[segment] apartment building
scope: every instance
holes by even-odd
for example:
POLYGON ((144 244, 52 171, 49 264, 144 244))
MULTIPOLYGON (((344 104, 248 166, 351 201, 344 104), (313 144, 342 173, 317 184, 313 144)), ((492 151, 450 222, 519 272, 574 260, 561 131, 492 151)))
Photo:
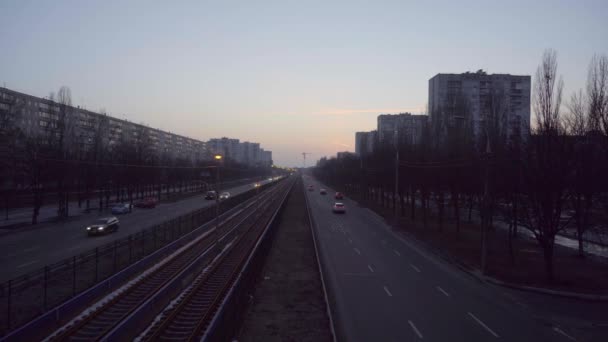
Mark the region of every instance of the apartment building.
POLYGON ((393 145, 398 144, 416 144, 420 142, 423 130, 427 123, 428 117, 427 115, 414 115, 410 113, 400 113, 398 114, 382 114, 377 117, 377 121, 378 143, 393 145))
POLYGON ((506 74, 488 74, 482 70, 473 73, 469 72, 458 74, 438 74, 429 80, 429 120, 434 123, 442 122, 446 125, 459 125, 467 118, 471 120, 474 135, 478 138, 482 135, 487 119, 496 116, 507 132, 509 139, 521 138, 526 139, 530 133, 530 115, 531 77, 506 74))
POLYGON ((377 130, 367 132, 355 132, 355 154, 362 156, 367 155, 373 153, 374 149, 374 145, 377 138, 377 130))
POLYGON ((109 116, 84 109, 79 107, 65 106, 45 98, 41 98, 18 92, 5 88, 0 88, 0 110, 11 115, 14 122, 26 136, 37 136, 46 137, 56 135, 59 129, 70 132, 67 143, 76 150, 83 152, 91 151, 96 142, 99 137, 110 152, 122 143, 132 143, 141 139, 159 158, 166 156, 197 161, 210 159, 210 155, 205 142, 109 116))

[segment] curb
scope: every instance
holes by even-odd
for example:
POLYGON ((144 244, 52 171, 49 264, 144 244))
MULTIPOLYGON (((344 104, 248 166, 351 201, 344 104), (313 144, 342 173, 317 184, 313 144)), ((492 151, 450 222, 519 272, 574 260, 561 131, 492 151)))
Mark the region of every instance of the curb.
POLYGON ((492 277, 486 276, 481 274, 480 270, 473 268, 450 255, 440 251, 436 248, 414 236, 408 232, 400 230, 396 230, 396 232, 400 233, 411 240, 414 240, 417 244, 422 246, 427 250, 438 256, 442 259, 454 265, 463 271, 477 279, 478 281, 500 286, 528 292, 533 292, 548 295, 585 300, 598 301, 608 301, 608 295, 599 295, 584 293, 562 291, 536 287, 515 284, 502 281, 492 277))
MULTIPOLYGON (((326 305, 326 312, 328 316, 329 322, 330 332, 332 336, 332 341, 337 342, 338 338, 337 333, 338 329, 336 326, 337 322, 334 318, 335 313, 331 306, 330 299, 330 295, 328 292, 328 288, 324 274, 324 269, 320 257, 320 247, 318 247, 317 238, 316 228, 316 224, 313 217, 311 213, 307 192, 303 189, 303 195, 305 199, 307 214, 310 226, 314 249, 322 287, 323 291, 324 298, 326 305)), ((304 189, 304 179, 303 174, 300 178, 303 187, 304 189)))
MULTIPOLYGON (((538 293, 558 297, 562 297, 593 301, 608 301, 608 295, 603 295, 555 290, 530 286, 520 285, 499 280, 495 278, 487 276, 481 274, 481 271, 457 259, 451 255, 440 250, 426 242, 416 237, 412 234, 402 229, 396 229, 392 222, 368 207, 364 207, 368 209, 383 219, 392 228, 395 233, 400 234, 414 242, 428 251, 439 257, 443 260, 457 267, 462 271, 470 275, 479 281, 522 291, 538 293)), ((355 202, 362 208, 361 203, 355 202)))

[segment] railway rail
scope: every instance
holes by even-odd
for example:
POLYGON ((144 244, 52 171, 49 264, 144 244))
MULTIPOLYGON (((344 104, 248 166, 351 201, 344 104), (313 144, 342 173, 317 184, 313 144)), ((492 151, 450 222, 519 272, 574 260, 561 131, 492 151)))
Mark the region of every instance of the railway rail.
POLYGON ((214 288, 209 280, 214 279, 223 274, 218 267, 223 264, 222 269, 229 264, 233 267, 239 267, 231 262, 234 250, 247 253, 245 241, 253 240, 262 222, 272 215, 272 210, 278 199, 284 196, 290 187, 292 181, 288 180, 262 193, 253 201, 241 210, 220 224, 218 230, 210 229, 153 266, 134 279, 87 310, 67 324, 47 337, 46 341, 94 341, 103 340, 120 324, 145 303, 150 300, 168 286, 181 273, 189 270, 196 263, 197 267, 193 275, 202 272, 186 290, 198 288, 197 284, 205 284, 210 285, 208 292, 214 288), (221 249, 224 244, 224 249, 228 248, 228 253, 221 249), (218 258, 213 252, 220 252, 218 258))
MULTIPOLYGON (((247 224, 245 233, 235 237, 230 248, 211 264, 207 270, 199 275, 191 285, 182 292, 167 310, 162 313, 147 330, 138 337, 136 341, 187 341, 200 340, 214 316, 219 305, 235 280, 256 243, 273 216, 273 210, 267 210, 274 208, 273 203, 267 203, 267 207, 262 210, 262 214, 255 220, 247 224)), ((281 199, 276 197, 275 202, 280 203, 281 199)))

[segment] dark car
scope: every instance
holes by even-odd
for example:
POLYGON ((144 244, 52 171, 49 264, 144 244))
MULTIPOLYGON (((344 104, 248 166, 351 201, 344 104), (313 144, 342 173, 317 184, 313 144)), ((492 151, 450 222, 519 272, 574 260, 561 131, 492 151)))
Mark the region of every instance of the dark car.
POLYGON ((115 217, 108 217, 106 218, 101 218, 97 220, 92 224, 86 227, 86 231, 89 236, 94 235, 106 234, 117 231, 119 227, 119 220, 115 217))
POLYGON ((150 198, 145 198, 142 200, 135 203, 135 207, 142 208, 155 208, 158 202, 155 198, 148 197, 150 198))
POLYGON ((320 189, 320 194, 322 195, 326 195, 327 193, 326 189, 320 189))
POLYGON ((205 194, 205 199, 208 200, 212 200, 216 199, 216 192, 214 191, 207 191, 206 196, 205 194))
POLYGON ((335 200, 336 199, 342 200, 344 197, 342 193, 340 192, 336 192, 334 198, 335 196, 335 200))
POLYGON ((313 185, 309 185, 308 187, 308 191, 314 191, 314 186, 313 185))

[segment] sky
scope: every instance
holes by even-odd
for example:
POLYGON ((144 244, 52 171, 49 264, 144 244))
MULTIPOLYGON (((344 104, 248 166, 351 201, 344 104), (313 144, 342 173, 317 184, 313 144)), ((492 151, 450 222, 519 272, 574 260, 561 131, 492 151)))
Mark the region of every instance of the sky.
POLYGON ((111 115, 201 140, 223 136, 261 143, 262 147, 272 151, 275 164, 285 166, 302 166, 302 152, 311 153, 306 163, 343 151, 354 151, 354 132, 375 130, 377 114, 402 112, 423 113, 427 103, 429 79, 438 73, 457 73, 482 69, 490 73, 533 75, 545 48, 552 48, 558 51, 559 72, 565 81, 565 98, 584 86, 589 62, 593 54, 608 54, 608 1, 490 1, 263 1, 54 1, 0 0, 0 84, 11 89, 43 97, 65 85, 71 88, 74 104, 96 111, 103 108, 111 115))

